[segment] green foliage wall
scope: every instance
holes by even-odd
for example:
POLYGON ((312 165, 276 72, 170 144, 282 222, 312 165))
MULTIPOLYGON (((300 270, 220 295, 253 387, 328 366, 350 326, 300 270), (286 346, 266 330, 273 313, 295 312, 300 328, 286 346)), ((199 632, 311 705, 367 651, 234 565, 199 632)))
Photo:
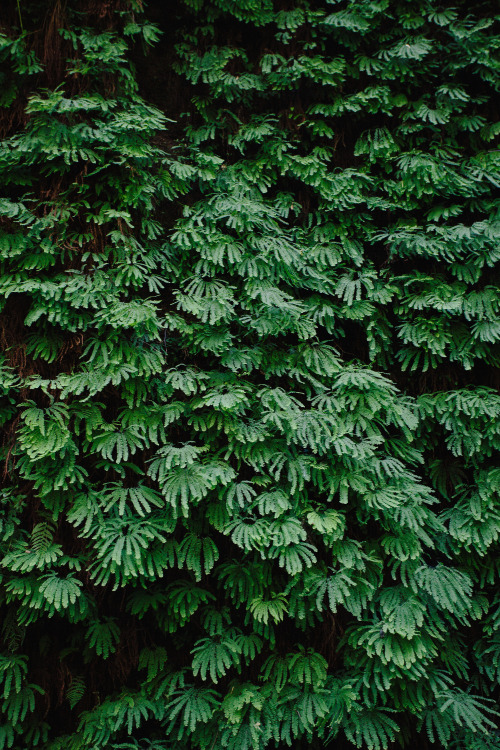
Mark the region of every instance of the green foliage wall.
POLYGON ((9 0, 0 10, 0 178, 1 395, 0 749, 95 750, 284 750, 416 748, 498 750, 500 659, 499 535, 500 531, 498 212, 497 94, 500 83, 495 3, 458 0, 452 5, 425 0, 180 0, 143 7, 141 0, 9 0))

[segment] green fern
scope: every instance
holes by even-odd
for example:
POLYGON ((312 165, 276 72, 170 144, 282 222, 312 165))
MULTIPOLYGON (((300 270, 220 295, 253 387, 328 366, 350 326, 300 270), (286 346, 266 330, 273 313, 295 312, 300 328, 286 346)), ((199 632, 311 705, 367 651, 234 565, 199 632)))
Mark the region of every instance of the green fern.
POLYGON ((81 3, 7 2, 0 35, 0 259, 0 475, 0 687, 0 748, 63 750, 257 750, 340 746, 376 750, 432 744, 439 750, 493 750, 497 747, 500 607, 497 564, 500 533, 500 399, 496 391, 500 333, 498 188, 500 176, 494 108, 498 86, 498 32, 491 2, 458 0, 451 8, 428 0, 302 0, 285 4, 265 0, 180 0, 164 8, 134 0, 81 3), (163 36, 151 58, 140 54, 163 36))

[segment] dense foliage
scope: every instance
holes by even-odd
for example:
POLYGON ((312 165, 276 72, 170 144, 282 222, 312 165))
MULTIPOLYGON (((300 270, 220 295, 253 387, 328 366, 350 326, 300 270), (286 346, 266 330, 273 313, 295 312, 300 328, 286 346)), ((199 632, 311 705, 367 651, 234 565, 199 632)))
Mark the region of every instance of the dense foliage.
POLYGON ((160 0, 143 9, 141 0, 7 0, 0 11, 0 285, 1 397, 0 606, 0 748, 63 750, 284 750, 417 748, 499 750, 500 620, 499 317, 498 265, 500 163, 495 105, 500 79, 494 2, 417 0, 160 0))

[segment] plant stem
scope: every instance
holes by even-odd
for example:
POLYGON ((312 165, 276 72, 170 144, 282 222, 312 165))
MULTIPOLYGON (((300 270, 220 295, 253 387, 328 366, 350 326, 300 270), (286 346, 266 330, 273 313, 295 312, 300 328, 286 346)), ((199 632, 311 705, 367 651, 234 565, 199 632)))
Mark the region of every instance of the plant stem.
POLYGON ((20 24, 21 32, 24 33, 24 29, 21 12, 20 4, 20 0, 17 0, 17 5, 19 20, 20 24))

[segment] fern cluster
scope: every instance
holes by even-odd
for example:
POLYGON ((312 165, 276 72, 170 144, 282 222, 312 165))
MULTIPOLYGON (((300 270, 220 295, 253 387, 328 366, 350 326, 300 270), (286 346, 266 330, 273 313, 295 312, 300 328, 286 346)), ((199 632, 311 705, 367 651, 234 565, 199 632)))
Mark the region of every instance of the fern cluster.
POLYGON ((495 6, 486 0, 457 0, 453 7, 428 0, 182 0, 167 4, 134 0, 21 1, 0 11, 0 159, 1 419, 0 590, 0 750, 283 750, 429 748, 457 750, 500 750, 500 615, 499 574, 500 498, 498 216, 499 161, 494 100, 500 84, 495 6), (151 64, 141 59, 145 47, 154 44, 151 64))

